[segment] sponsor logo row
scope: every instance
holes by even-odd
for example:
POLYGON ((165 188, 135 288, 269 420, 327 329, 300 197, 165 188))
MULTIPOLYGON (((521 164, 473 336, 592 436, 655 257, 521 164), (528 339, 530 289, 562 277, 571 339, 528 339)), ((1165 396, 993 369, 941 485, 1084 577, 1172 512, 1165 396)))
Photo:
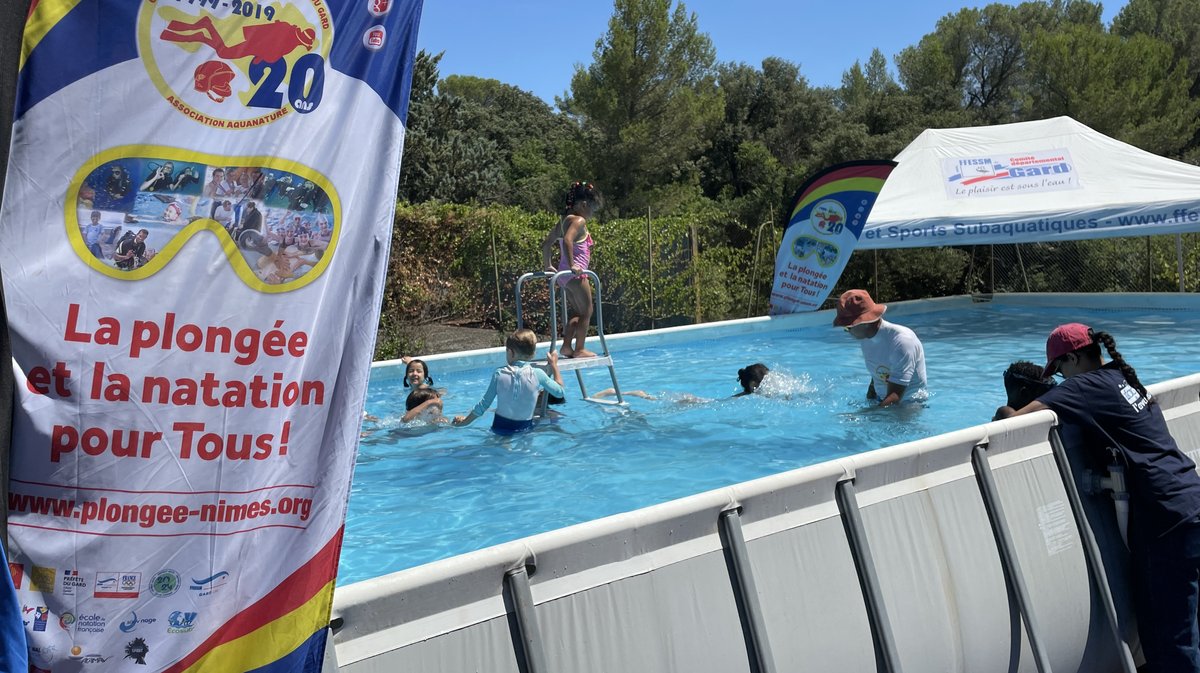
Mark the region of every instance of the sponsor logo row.
POLYGON ((136 637, 124 644, 121 655, 106 653, 86 651, 77 646, 71 647, 69 652, 61 652, 59 647, 51 644, 32 646, 29 651, 30 657, 29 673, 53 673, 52 667, 57 663, 68 659, 89 667, 107 664, 111 666, 124 661, 130 661, 135 664, 147 665, 147 658, 152 650, 149 641, 143 637, 136 637))
MULTIPOLYGON (((136 631, 162 630, 165 625, 165 633, 176 634, 189 633, 195 628, 198 611, 173 610, 165 619, 165 624, 157 617, 139 616, 135 609, 126 619, 114 623, 122 633, 132 633, 136 631)), ((57 627, 64 631, 79 633, 103 633, 112 621, 110 617, 97 613, 82 613, 77 615, 67 610, 57 617, 57 627)), ((48 607, 23 605, 22 610, 23 625, 35 632, 46 632, 49 624, 53 623, 48 607)))
MULTIPOLYGON (((179 573, 172 569, 163 569, 150 576, 144 586, 142 572, 130 571, 99 571, 95 573, 90 584, 92 597, 99 599, 136 599, 147 593, 155 597, 164 598, 176 594, 185 584, 190 592, 199 597, 205 597, 218 593, 231 577, 227 571, 221 571, 203 578, 191 578, 185 583, 179 573)), ((89 581, 75 569, 59 570, 53 567, 31 566, 27 574, 25 564, 10 562, 9 567, 14 585, 17 589, 45 595, 55 595, 85 597, 89 589, 89 581)))

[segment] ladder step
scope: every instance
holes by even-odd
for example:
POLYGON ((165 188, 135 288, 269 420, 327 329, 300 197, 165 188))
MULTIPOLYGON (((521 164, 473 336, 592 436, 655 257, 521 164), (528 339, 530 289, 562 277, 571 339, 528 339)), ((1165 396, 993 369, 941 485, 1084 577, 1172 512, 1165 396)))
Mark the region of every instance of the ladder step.
POLYGON ((584 401, 599 405, 623 407, 627 407, 629 406, 628 402, 618 402, 615 398, 609 399, 597 398, 593 397, 584 398, 584 401))
MULTIPOLYGON (((599 367, 609 367, 613 365, 612 356, 598 356, 587 358, 560 358, 558 361, 558 367, 561 372, 585 369, 599 367)), ((533 365, 544 368, 548 365, 545 359, 531 362, 533 365)))

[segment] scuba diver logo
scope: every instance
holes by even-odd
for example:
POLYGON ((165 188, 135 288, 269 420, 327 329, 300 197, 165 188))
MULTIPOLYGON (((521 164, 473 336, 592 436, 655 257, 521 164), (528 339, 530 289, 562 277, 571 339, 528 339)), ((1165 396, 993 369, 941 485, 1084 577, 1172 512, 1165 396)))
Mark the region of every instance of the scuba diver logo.
POLYGON ((158 90, 175 109, 199 123, 222 129, 257 128, 293 113, 307 114, 320 106, 325 79, 325 66, 332 40, 332 21, 324 0, 299 0, 279 3, 232 0, 199 0, 186 3, 143 0, 138 21, 139 50, 145 67, 158 90))
POLYGON ((841 233, 844 229, 847 217, 846 210, 840 202, 828 199, 815 204, 810 219, 815 232, 826 235, 836 235, 841 233))

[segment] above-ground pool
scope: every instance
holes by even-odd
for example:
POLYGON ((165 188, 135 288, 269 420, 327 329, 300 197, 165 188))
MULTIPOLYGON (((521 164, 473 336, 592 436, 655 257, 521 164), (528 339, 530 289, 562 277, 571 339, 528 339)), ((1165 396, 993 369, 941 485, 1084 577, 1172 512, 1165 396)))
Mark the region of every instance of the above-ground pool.
MULTIPOLYGON (((490 413, 467 428, 404 427, 400 422, 406 393, 399 370, 377 367, 368 394, 367 411, 381 421, 361 442, 352 490, 338 583, 363 580, 514 539, 851 454, 984 423, 1004 401, 1001 373, 1015 358, 1043 362, 1045 336, 1059 322, 1080 321, 1113 334, 1122 353, 1145 384, 1200 371, 1200 301, 1189 295, 1153 299, 1167 309, 1149 309, 1146 297, 1058 296, 973 303, 968 298, 894 305, 886 317, 914 329, 925 345, 930 394, 925 401, 887 410, 866 408, 867 374, 855 339, 829 324, 830 314, 750 321, 608 339, 623 391, 642 390, 658 399, 628 398, 625 409, 580 401, 574 373, 565 373, 569 403, 559 408, 566 416, 507 440, 490 433, 490 413), (736 370, 754 362, 765 362, 777 377, 770 394, 731 398, 738 389, 736 370), (1094 308, 1061 308, 1083 304, 1094 308)), ((478 401, 503 353, 480 357, 428 360, 437 387, 446 387, 446 415, 465 414, 478 401)), ((590 393, 610 385, 606 368, 584 371, 590 393)))

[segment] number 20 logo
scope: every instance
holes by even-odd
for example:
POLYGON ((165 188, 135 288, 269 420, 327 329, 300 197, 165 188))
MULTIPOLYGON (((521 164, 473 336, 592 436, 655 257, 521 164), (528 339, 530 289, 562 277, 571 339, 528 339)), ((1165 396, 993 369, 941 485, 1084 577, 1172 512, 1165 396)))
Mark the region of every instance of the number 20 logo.
POLYGON ((248 106, 261 108, 278 109, 283 106, 283 97, 279 90, 281 83, 287 78, 288 101, 298 113, 307 113, 316 109, 322 100, 324 80, 324 59, 320 54, 309 53, 300 57, 289 71, 287 64, 283 59, 270 63, 251 63, 248 71, 251 79, 258 87, 248 102, 248 106))

